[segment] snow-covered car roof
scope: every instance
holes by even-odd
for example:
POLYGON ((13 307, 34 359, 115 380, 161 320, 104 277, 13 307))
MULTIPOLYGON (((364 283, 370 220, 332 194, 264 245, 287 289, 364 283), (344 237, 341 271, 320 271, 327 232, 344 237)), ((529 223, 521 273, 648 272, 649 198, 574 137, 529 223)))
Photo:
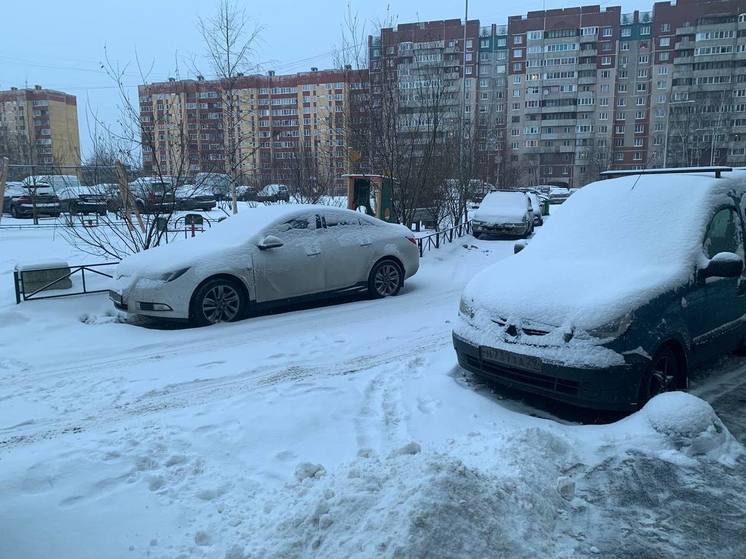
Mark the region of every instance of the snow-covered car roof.
POLYGON ((73 187, 80 186, 80 181, 78 177, 74 175, 32 175, 24 179, 23 183, 27 185, 39 185, 46 184, 56 189, 60 189, 66 187, 73 187))
POLYGON ((150 272, 169 271, 176 267, 190 266, 197 262, 203 263, 208 259, 216 257, 224 258, 219 251, 242 246, 269 225, 291 219, 298 214, 330 209, 326 206, 290 204, 261 206, 254 208, 248 208, 220 222, 214 224, 206 231, 193 239, 164 245, 128 256, 118 265, 118 273, 129 275, 145 268, 150 272))
POLYGON ((717 180, 710 174, 635 175, 595 182, 581 189, 553 211, 553 216, 523 251, 478 274, 466 288, 464 295, 502 316, 538 320, 555 327, 566 324, 587 329, 604 324, 643 304, 658 295, 688 281, 702 252, 702 241, 714 204, 727 201, 727 192, 746 178, 746 172, 734 171, 717 180))
POLYGON ((521 219, 526 213, 528 209, 526 194, 522 192, 510 191, 493 191, 486 195, 473 215, 473 219, 477 220, 494 221, 499 221, 505 219, 521 219))

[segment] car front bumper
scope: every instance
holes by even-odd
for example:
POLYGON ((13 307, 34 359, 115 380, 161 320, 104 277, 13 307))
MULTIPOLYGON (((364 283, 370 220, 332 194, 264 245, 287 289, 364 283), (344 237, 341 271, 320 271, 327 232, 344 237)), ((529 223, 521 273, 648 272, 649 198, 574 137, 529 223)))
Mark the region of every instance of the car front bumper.
MULTIPOLYGON (((37 215, 59 215, 61 212, 61 206, 57 203, 41 203, 36 205, 36 211, 37 215)), ((17 204, 16 207, 19 214, 23 215, 32 216, 34 212, 34 204, 17 204)))
POLYGON ((76 213, 106 213, 108 208, 106 202, 95 202, 75 201, 70 204, 70 210, 76 213))
POLYGON ((125 288, 118 286, 109 290, 109 298, 117 309, 133 314, 174 319, 188 319, 191 290, 184 286, 178 285, 180 277, 172 282, 166 282, 140 278, 131 285, 125 288))
POLYGON ((481 234, 496 235, 519 236, 526 235, 530 229, 530 225, 522 223, 518 224, 500 224, 478 223, 473 223, 472 227, 473 233, 481 234))
MULTIPOLYGON (((580 407, 602 410, 629 411, 636 409, 641 376, 644 370, 644 363, 627 363, 605 367, 588 367, 570 366, 542 360, 539 368, 503 359, 497 360, 490 358, 485 348, 474 344, 454 333, 453 342, 460 367, 503 386, 539 395, 580 407)), ((523 357, 518 351, 516 362, 523 357)))

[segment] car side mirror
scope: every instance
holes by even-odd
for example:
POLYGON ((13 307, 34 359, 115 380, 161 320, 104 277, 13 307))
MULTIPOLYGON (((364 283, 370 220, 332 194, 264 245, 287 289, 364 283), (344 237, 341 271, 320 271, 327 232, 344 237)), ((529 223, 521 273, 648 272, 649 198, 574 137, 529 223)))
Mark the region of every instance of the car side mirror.
POLYGON ((265 250, 282 247, 284 243, 278 237, 271 235, 266 235, 257 245, 260 250, 265 250))
POLYGON ((732 252, 721 252, 716 254, 712 257, 704 268, 700 269, 700 278, 703 280, 710 277, 733 278, 740 276, 743 270, 744 262, 742 257, 732 252))
POLYGON ((514 244, 514 254, 516 254, 520 252, 526 247, 526 243, 522 241, 519 241, 514 244))

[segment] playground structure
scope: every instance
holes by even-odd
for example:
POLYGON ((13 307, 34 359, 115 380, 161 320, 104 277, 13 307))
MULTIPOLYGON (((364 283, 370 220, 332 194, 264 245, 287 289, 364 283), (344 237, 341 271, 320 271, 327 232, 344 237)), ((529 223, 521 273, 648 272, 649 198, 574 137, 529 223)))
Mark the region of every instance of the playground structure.
POLYGON ((396 223, 397 219, 393 206, 393 188, 396 180, 391 177, 380 175, 358 174, 347 174, 342 176, 347 179, 347 208, 353 210, 364 210, 367 214, 388 222, 396 223))

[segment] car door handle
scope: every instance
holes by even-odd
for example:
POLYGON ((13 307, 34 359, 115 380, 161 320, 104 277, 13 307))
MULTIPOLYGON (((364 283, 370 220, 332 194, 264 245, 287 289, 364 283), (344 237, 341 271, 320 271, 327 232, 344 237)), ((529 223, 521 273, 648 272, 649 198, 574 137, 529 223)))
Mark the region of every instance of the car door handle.
POLYGON ((364 247, 371 246, 372 242, 370 241, 361 241, 360 244, 360 246, 364 247))

